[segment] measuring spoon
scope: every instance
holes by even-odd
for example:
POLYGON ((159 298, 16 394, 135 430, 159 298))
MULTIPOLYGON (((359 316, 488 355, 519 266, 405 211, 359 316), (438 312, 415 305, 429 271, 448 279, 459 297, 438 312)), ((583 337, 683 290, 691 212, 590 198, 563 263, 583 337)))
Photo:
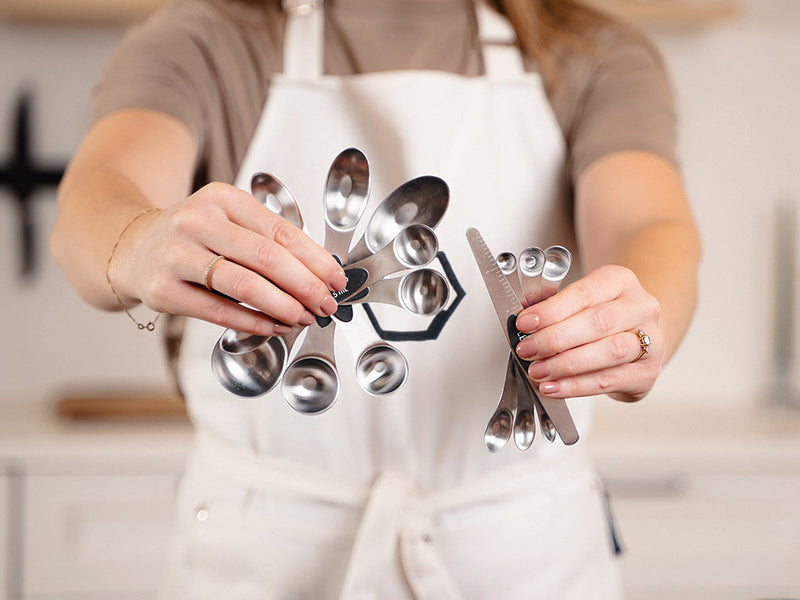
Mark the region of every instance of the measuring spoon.
POLYGON ((520 296, 521 301, 524 307, 530 306, 538 302, 542 299, 542 282, 541 278, 545 265, 546 258, 545 253, 541 248, 535 247, 529 247, 520 254, 518 271, 522 287, 522 292, 520 296))
MULTIPOLYGON (((286 336, 263 336, 247 334, 230 329, 225 330, 212 350, 212 371, 222 387, 233 394, 244 397, 256 397, 267 393, 272 390, 279 381, 292 347, 302 328, 295 328, 286 336)), ((304 223, 299 207, 292 193, 278 178, 266 173, 256 173, 251 179, 251 193, 259 202, 297 227, 303 229, 304 223)))
POLYGON ((409 370, 407 361, 402 352, 376 335, 364 312, 360 310, 355 310, 352 321, 344 331, 353 353, 357 381, 362 389, 369 394, 380 396, 391 394, 400 388, 407 379, 409 370))
POLYGON ((370 184, 369 164, 364 153, 353 147, 341 152, 334 160, 329 170, 324 193, 325 239, 324 248, 338 258, 343 265, 347 262, 350 243, 356 227, 366 207, 369 194, 370 184))
POLYGON ((493 453, 498 451, 504 447, 512 435, 512 429, 516 413, 518 389, 514 373, 514 359, 509 353, 504 387, 499 402, 495 411, 488 422, 484 435, 484 442, 488 450, 493 453))
POLYGON ((400 232, 405 227, 412 224, 423 224, 433 229, 438 225, 447 209, 449 198, 449 188, 443 180, 434 176, 422 176, 410 180, 399 186, 380 203, 371 216, 366 226, 364 234, 349 252, 348 263, 359 261, 387 246, 400 232))
POLYGON ((545 257, 544 267, 541 276, 541 285, 540 292, 541 300, 546 299, 555 294, 568 273, 571 266, 572 258, 570 252, 562 246, 550 246, 544 251, 545 257))
POLYGON ((338 398, 340 385, 334 354, 334 339, 335 321, 329 319, 323 328, 316 322, 307 328, 306 336, 296 356, 284 372, 281 386, 282 394, 289 405, 298 412, 306 414, 317 414, 328 410, 338 398))
POLYGON ((517 267, 517 257, 511 252, 502 252, 496 257, 496 261, 501 271, 505 276, 518 298, 522 299, 523 297, 520 280, 517 267))
POLYGON ((301 328, 295 328, 284 337, 270 337, 242 334, 233 330, 226 330, 213 349, 211 359, 212 372, 221 386, 230 393, 242 397, 257 397, 265 394, 272 390, 278 382, 293 344, 300 332, 301 328))
POLYGON ((256 200, 297 227, 303 230, 304 222, 294 195, 279 179, 270 174, 261 172, 255 174, 251 179, 251 193, 256 200))
MULTIPOLYGON (((391 243, 374 254, 368 256, 362 260, 350 264, 349 269, 359 268, 365 270, 368 274, 362 289, 387 276, 400 271, 424 266, 428 264, 435 258, 438 251, 438 239, 430 227, 420 224, 413 224, 407 226, 400 231, 391 243)), ((352 290, 356 292, 361 290, 352 290)))
POLYGON ((435 314, 441 311, 447 303, 449 292, 447 281, 440 273, 432 269, 421 268, 410 272, 400 277, 387 278, 377 281, 366 289, 366 295, 358 294, 351 300, 346 300, 345 303, 382 303, 397 306, 417 315, 427 316, 435 314))

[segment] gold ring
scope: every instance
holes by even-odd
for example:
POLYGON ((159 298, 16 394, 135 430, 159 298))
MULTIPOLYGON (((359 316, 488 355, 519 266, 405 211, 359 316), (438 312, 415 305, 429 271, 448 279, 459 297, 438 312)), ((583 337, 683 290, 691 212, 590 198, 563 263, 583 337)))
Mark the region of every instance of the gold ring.
POLYGON ((203 277, 203 283, 206 288, 211 291, 214 291, 209 281, 209 277, 212 269, 217 262, 221 260, 226 260, 224 256, 218 255, 211 260, 205 270, 203 277))
POLYGON ((644 355, 649 353, 651 342, 650 338, 643 330, 639 329, 630 329, 632 330, 627 330, 637 336, 640 346, 640 351, 638 356, 630 362, 634 363, 640 360, 644 355))

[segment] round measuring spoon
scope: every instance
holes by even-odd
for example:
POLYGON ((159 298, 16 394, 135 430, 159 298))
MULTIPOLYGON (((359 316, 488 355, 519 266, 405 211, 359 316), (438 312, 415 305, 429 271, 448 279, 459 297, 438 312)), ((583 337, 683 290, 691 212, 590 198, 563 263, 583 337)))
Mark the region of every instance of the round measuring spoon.
POLYGON ((530 306, 538 302, 542 299, 542 273, 544 269, 546 260, 544 251, 540 248, 536 247, 529 247, 520 254, 518 269, 522 287, 522 302, 524 307, 530 306))
POLYGON ((509 355, 504 386, 498 406, 488 422, 484 435, 484 441, 487 448, 490 452, 496 452, 503 448, 511 437, 517 404, 518 392, 514 374, 514 358, 509 355))
POLYGON ((324 247, 332 254, 338 257, 343 264, 347 263, 350 243, 356 227, 367 205, 370 185, 369 165, 366 156, 357 148, 350 148, 340 153, 334 160, 328 172, 324 195, 325 237, 324 247))
POLYGON ((387 276, 403 270, 422 267, 428 264, 435 258, 438 251, 438 240, 435 233, 430 227, 420 224, 413 224, 407 226, 400 231, 391 244, 360 261, 350 264, 348 268, 358 268, 366 270, 368 275, 364 286, 368 287, 373 283, 387 276))
POLYGON ((572 257, 569 251, 565 248, 561 246, 550 246, 544 251, 545 257, 545 262, 541 277, 541 283, 540 292, 541 300, 545 300, 556 293, 560 285, 567 275, 571 266, 572 257))
POLYGON ((505 276, 518 298, 522 301, 522 291, 520 283, 520 278, 517 272, 517 257, 511 252, 502 252, 496 257, 496 261, 501 271, 505 276))
POLYGON ((348 258, 349 263, 359 261, 387 246, 400 232, 405 227, 412 224, 423 224, 433 229, 438 225, 447 209, 449 198, 449 188, 443 180, 434 176, 421 176, 405 182, 388 195, 378 206, 369 219, 363 236, 350 251, 348 258))
POLYGON ((378 337, 363 311, 355 309, 353 319, 343 331, 352 350, 355 364, 356 380, 364 391, 372 395, 381 396, 391 394, 400 388, 407 379, 409 371, 407 360, 400 350, 378 337))
POLYGON ((329 409, 339 397, 340 383, 334 353, 334 339, 335 321, 329 320, 323 328, 317 322, 308 327, 306 335, 297 355, 284 372, 281 387, 284 398, 293 409, 303 414, 319 414, 329 409))
POLYGON ((252 398, 266 394, 274 388, 279 380, 292 346, 301 330, 297 327, 284 337, 268 337, 243 334, 227 329, 213 349, 211 359, 212 372, 220 385, 229 392, 237 396, 252 398))
POLYGON ((358 295, 349 303, 381 303, 397 306, 417 315, 428 316, 440 312, 446 304, 449 296, 449 289, 446 278, 435 270, 422 268, 410 272, 400 277, 386 278, 375 282, 368 289, 366 295, 358 295))
POLYGON ((406 381, 408 374, 408 365, 405 357, 396 347, 384 342, 379 342, 366 348, 356 360, 356 378, 360 386, 368 393, 375 395, 385 395, 390 394, 400 388, 406 381))

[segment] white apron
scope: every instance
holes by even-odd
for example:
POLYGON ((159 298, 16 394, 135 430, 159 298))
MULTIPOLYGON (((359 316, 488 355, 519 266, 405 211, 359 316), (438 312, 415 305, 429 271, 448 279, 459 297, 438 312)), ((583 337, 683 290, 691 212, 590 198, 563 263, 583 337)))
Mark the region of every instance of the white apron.
MULTIPOLYGON (((222 328, 194 320, 187 325, 181 353, 180 384, 199 435, 180 494, 178 530, 167 567, 162 598, 430 598, 439 600, 462 598, 618 598, 620 593, 598 482, 579 445, 548 444, 539 433, 532 449, 522 454, 512 444, 492 455, 483 446, 483 431, 502 390, 508 349, 464 235, 469 225, 479 228, 493 252, 559 243, 575 250, 568 202, 564 193, 565 144, 537 74, 525 73, 515 46, 484 43, 485 76, 471 78, 440 72, 403 71, 342 77, 322 76, 323 19, 321 3, 294 12, 287 23, 284 72, 273 79, 265 108, 235 184, 248 192, 251 175, 264 170, 282 179, 297 197, 309 234, 321 244, 324 237, 322 192, 330 162, 344 148, 359 147, 370 160, 371 200, 363 222, 378 202, 404 181, 423 175, 441 176, 450 187, 450 206, 436 232, 445 257, 434 266, 451 270, 466 293, 435 340, 393 342, 408 358, 410 376, 401 390, 387 397, 370 397, 357 386, 348 340, 357 329, 354 323, 336 323, 336 357, 343 390, 336 404, 322 415, 296 414, 281 398, 279 389, 259 399, 242 399, 226 393, 214 380, 208 360, 222 328)), ((378 325, 389 332, 426 331, 431 321, 387 306, 373 308, 378 325)), ((513 30, 495 12, 478 10, 482 41, 513 41, 513 30)), ((569 403, 579 432, 588 429, 590 399, 569 403)))

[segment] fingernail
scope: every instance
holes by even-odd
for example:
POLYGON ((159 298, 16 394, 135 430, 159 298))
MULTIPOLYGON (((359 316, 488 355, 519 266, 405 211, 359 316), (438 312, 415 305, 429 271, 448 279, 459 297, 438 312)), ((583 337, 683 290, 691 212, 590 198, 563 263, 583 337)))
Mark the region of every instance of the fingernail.
POLYGON ((535 357, 537 351, 537 347, 534 338, 526 338, 517 345, 515 349, 517 355, 524 359, 529 360, 535 357))
POLYGON ((331 279, 330 284, 333 291, 337 292, 342 290, 347 287, 347 278, 343 270, 337 270, 331 279))
POLYGON ((544 379, 550 375, 549 369, 548 365, 546 361, 538 361, 531 364, 528 369, 528 373, 531 378, 535 380, 540 380, 544 379))
POLYGON ((332 296, 328 295, 322 302, 320 307, 324 314, 327 316, 333 315, 338 309, 338 304, 332 296))
POLYGON ((535 331, 539 328, 540 321, 539 316, 533 313, 524 313, 517 317, 516 324, 517 329, 524 333, 531 333, 535 331))
POLYGON ((308 326, 314 323, 316 318, 310 311, 306 311, 300 318, 298 321, 299 325, 308 326))
POLYGON ((289 333, 292 331, 292 327, 279 323, 274 324, 274 333, 277 335, 284 335, 289 333))
POLYGON ((539 385, 539 391, 545 395, 551 395, 559 393, 561 389, 561 385, 557 382, 544 382, 539 385))

